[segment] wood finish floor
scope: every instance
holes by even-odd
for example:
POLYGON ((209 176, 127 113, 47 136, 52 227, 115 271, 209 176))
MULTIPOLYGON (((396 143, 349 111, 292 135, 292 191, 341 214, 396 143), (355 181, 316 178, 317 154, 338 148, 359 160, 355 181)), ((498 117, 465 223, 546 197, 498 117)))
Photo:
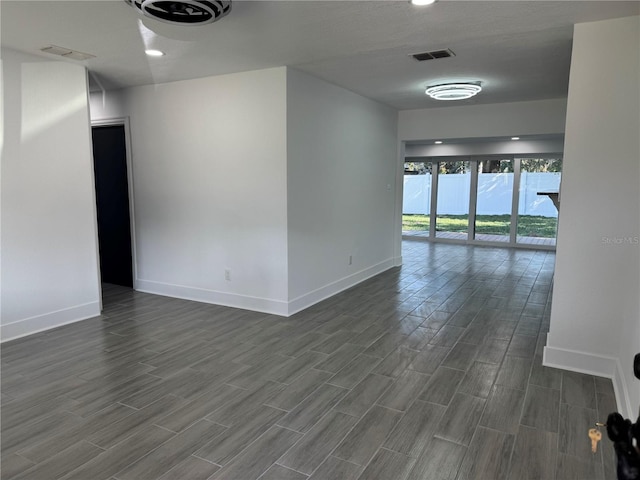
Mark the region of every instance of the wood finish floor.
POLYGON ((403 265, 288 318, 144 294, 112 286, 105 288, 105 315, 2 345, 2 479, 144 480, 149 479, 317 480, 530 479, 615 479, 614 452, 606 439, 594 456, 586 432, 594 422, 616 409, 610 380, 542 367, 541 356, 548 325, 555 253, 404 241, 403 265))

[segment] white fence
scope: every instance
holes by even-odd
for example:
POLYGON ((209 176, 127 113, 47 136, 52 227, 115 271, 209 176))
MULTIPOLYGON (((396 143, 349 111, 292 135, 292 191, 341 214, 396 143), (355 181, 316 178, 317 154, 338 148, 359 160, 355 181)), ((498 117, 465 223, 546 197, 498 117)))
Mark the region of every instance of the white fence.
MULTIPOLYGON (((518 213, 522 215, 534 215, 557 218, 558 212, 552 201, 546 196, 538 196, 537 192, 559 191, 561 173, 536 173, 521 172, 518 213)), ((477 215, 495 215, 510 214, 513 188, 513 173, 482 173, 478 178, 477 215)), ((444 215, 461 215, 468 214, 470 189, 470 173, 465 174, 452 174, 440 175, 438 179, 438 213, 444 215)), ((424 175, 404 175, 403 214, 430 214, 431 174, 424 175)))

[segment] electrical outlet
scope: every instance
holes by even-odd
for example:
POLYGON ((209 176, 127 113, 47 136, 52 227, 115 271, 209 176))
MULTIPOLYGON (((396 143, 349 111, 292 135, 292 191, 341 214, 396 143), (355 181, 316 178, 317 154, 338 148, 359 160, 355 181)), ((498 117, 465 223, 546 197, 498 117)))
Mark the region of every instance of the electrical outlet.
POLYGON ((231 281, 231 271, 230 269, 226 269, 224 270, 225 280, 227 281, 231 281))

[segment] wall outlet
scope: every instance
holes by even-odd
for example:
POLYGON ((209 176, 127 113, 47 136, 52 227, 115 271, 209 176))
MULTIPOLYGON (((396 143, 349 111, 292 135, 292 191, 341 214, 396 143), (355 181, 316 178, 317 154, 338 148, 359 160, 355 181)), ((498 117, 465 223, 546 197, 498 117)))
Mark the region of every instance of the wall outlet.
POLYGON ((349 255, 348 264, 348 265, 352 265, 353 261, 352 255, 349 255))
POLYGON ((227 281, 231 281, 231 270, 229 269, 225 269, 224 272, 225 280, 227 281))

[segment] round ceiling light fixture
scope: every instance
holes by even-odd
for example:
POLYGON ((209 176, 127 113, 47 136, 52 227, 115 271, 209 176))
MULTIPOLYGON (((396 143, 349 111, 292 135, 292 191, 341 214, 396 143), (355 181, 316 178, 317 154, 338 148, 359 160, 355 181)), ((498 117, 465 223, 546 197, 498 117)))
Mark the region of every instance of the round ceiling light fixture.
POLYGON ((231 10, 231 0, 123 0, 146 17, 153 18, 160 21, 176 25, 202 25, 212 23, 227 15, 231 10))
POLYGON ((438 0, 410 0, 410 2, 412 5, 419 6, 425 6, 430 5, 436 2, 438 0))
POLYGON ((435 100, 462 100, 470 98, 479 93, 482 89, 481 84, 471 83, 451 83, 449 84, 443 84, 430 86, 426 87, 425 93, 435 100))

